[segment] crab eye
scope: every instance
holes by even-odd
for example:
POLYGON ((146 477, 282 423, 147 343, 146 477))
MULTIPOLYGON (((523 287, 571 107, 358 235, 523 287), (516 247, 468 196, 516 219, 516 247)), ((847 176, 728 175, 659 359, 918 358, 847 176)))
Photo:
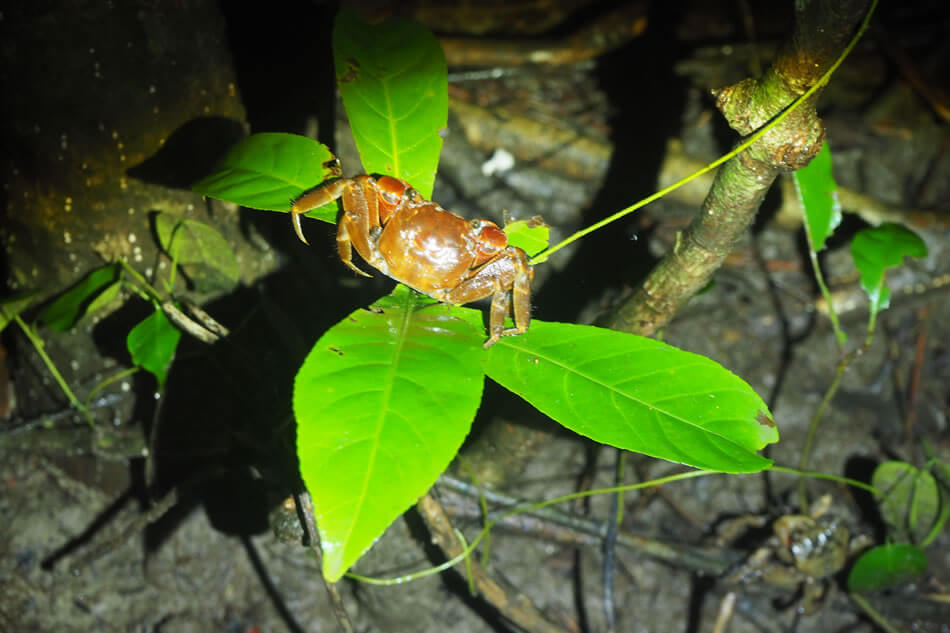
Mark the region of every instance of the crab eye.
POLYGON ((477 226, 473 221, 473 226, 480 229, 478 240, 478 246, 479 254, 483 257, 490 257, 507 247, 507 237, 503 231, 491 221, 478 221, 477 226))
POLYGON ((388 176, 382 176, 376 182, 378 191, 381 198, 388 204, 397 205, 406 192, 411 190, 410 186, 405 181, 388 176))

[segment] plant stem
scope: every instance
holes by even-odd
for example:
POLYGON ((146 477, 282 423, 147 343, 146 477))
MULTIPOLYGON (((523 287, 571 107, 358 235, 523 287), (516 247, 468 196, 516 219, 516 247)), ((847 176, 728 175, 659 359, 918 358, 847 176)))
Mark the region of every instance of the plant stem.
POLYGON ((851 478, 819 472, 809 471, 783 466, 773 464, 767 470, 771 472, 781 473, 803 477, 831 481, 850 486, 863 490, 873 495, 877 496, 881 495, 881 491, 874 487, 864 482, 851 478))
MULTIPOLYGON (((813 448, 817 430, 825 411, 839 388, 844 374, 849 366, 868 349, 873 339, 874 316, 873 309, 869 324, 869 333, 861 347, 845 355, 838 363, 834 379, 828 388, 819 406, 812 417, 799 465, 800 470, 806 470, 813 448)), ((802 475, 799 488, 801 507, 803 511, 807 508, 807 494, 804 475, 802 475)))
POLYGON ((887 633, 901 633, 901 630, 890 623, 883 614, 874 609, 864 596, 857 593, 849 593, 849 597, 858 605, 871 620, 887 633))
POLYGON ((120 258, 118 261, 129 274, 138 282, 139 286, 133 286, 134 289, 139 290, 140 285, 147 295, 144 299, 161 303, 163 299, 156 289, 136 270, 124 259, 120 258))
POLYGON ((815 279, 820 291, 826 302, 828 307, 828 313, 834 332, 839 353, 843 353, 845 344, 847 340, 847 336, 840 326, 840 322, 833 305, 832 296, 824 280, 819 263, 817 254, 813 246, 812 238, 807 222, 804 223, 808 246, 809 257, 815 279))
POLYGON ((37 336, 33 329, 22 320, 19 315, 14 315, 13 319, 21 329, 31 343, 53 377, 74 408, 81 413, 90 426, 94 426, 94 422, 86 406, 78 399, 65 380, 54 363, 45 351, 45 345, 41 338, 37 336))
MULTIPOLYGON (((835 376, 828 388, 820 404, 812 416, 798 468, 803 471, 807 469, 813 449, 815 439, 819 425, 828 406, 839 388, 844 373, 850 363, 850 357, 845 357, 837 365, 835 376)), ((806 485, 806 477, 802 475, 799 482, 800 508, 802 512, 806 512, 808 505, 808 501, 806 485)))

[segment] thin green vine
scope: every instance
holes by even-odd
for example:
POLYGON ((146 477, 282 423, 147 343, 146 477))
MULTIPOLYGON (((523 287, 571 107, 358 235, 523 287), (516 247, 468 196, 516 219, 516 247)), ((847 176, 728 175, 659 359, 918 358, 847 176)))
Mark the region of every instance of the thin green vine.
POLYGON ((95 426, 94 421, 88 409, 77 397, 71 389, 45 350, 45 344, 39 336, 17 315, 13 315, 13 319, 24 333, 46 366, 52 376, 69 401, 72 407, 82 414, 86 421, 91 426, 95 426))
POLYGON ((695 470, 638 483, 599 489, 576 492, 510 510, 488 521, 472 542, 463 548, 462 552, 439 565, 405 575, 391 578, 375 578, 349 572, 345 576, 368 584, 385 586, 401 584, 433 575, 451 568, 460 562, 467 559, 492 528, 502 521, 512 516, 536 510, 556 504, 599 494, 614 494, 651 487, 682 480, 711 475, 724 474, 717 471, 695 470))

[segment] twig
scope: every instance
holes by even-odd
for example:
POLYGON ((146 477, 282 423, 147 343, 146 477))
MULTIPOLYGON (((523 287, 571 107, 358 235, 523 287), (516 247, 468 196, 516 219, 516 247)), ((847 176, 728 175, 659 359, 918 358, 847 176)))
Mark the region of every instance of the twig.
MULTIPOLYGON (((618 529, 617 545, 677 565, 696 571, 713 575, 721 574, 744 555, 743 553, 666 543, 618 529)), ((559 540, 567 540, 595 546, 602 544, 606 533, 606 527, 603 522, 590 520, 565 513, 552 507, 527 510, 525 514, 567 529, 553 534, 559 540), (575 535, 586 535, 592 537, 588 540, 575 535)), ((486 518, 493 521, 501 514, 510 512, 512 508, 525 503, 519 499, 488 489, 481 489, 486 501, 505 507, 504 511, 493 513, 486 518)), ((472 498, 478 498, 479 490, 467 482, 444 474, 439 481, 439 485, 472 498)), ((501 525, 510 525, 515 517, 504 521, 501 525)))
POLYGON ((182 312, 172 300, 161 302, 161 308, 168 318, 178 327, 203 343, 212 344, 229 334, 229 330, 216 321, 209 315, 194 304, 188 303, 187 307, 200 321, 200 323, 182 312))
MULTIPOLYGON (((51 425, 60 420, 73 416, 74 412, 72 408, 64 408, 27 419, 18 417, 9 420, 0 431, 0 437, 18 435, 51 425)), ((126 398, 128 394, 111 393, 103 396, 90 403, 88 407, 91 410, 113 406, 126 398)))
POLYGON ((919 312, 920 330, 918 334, 916 343, 914 364, 911 372, 910 383, 907 396, 905 427, 906 438, 909 442, 912 438, 917 414, 917 405, 922 369, 926 356, 926 346, 928 335, 927 324, 930 313, 930 305, 924 305, 919 312))
MULTIPOLYGON (((486 601, 499 611, 501 615, 530 633, 567 633, 566 630, 550 622, 538 608, 524 595, 511 588, 503 587, 501 583, 490 576, 478 562, 470 559, 469 566, 471 576, 475 586, 486 601)), ((443 551, 448 558, 453 558, 461 553, 464 547, 454 531, 448 517, 440 504, 428 493, 418 502, 417 507, 431 531, 433 540, 443 551)))
MULTIPOLYGON (((319 540, 312 499, 307 491, 294 496, 298 511, 303 516, 309 547, 319 565, 322 566, 323 555, 319 540)), ((321 572, 321 577, 328 595, 335 618, 345 633, 354 633, 354 627, 347 613, 336 583, 328 582, 321 572)))
POLYGON ((713 633, 725 633, 729 623, 735 611, 737 595, 735 591, 730 591, 722 599, 715 623, 713 633))
MULTIPOLYGON (((611 502, 606 524, 606 532, 602 546, 603 552, 603 563, 602 570, 604 590, 604 597, 603 606, 607 633, 613 633, 616 629, 616 613, 614 597, 614 576, 618 530, 623 516, 623 492, 611 495, 611 502)), ((619 487, 623 484, 624 462, 624 451, 617 449, 616 454, 615 477, 614 485, 619 487)))
POLYGON ((686 230, 679 234, 675 246, 653 271, 631 298, 619 307, 609 324, 612 328, 649 336, 665 325, 686 301, 705 285, 749 228, 766 193, 779 173, 805 166, 820 149, 824 138, 824 130, 813 107, 821 87, 854 44, 851 35, 861 16, 866 14, 858 33, 866 28, 877 0, 818 0, 808 3, 797 3, 796 29, 766 74, 759 80, 747 79, 716 92, 717 104, 733 128, 742 135, 759 135, 771 119, 774 126, 741 153, 722 165, 701 211, 686 230), (796 110, 786 109, 795 100, 802 102, 796 110))
MULTIPOLYGON (((114 549, 162 517, 173 507, 177 504, 180 498, 180 486, 175 486, 145 512, 137 515, 134 519, 118 530, 110 537, 105 539, 99 544, 77 558, 72 567, 76 569, 81 569, 91 564, 105 554, 114 549)), ((203 480, 205 475, 191 479, 188 483, 194 485, 198 480, 203 480)))
POLYGON ((567 37, 555 40, 541 40, 534 38, 506 39, 490 38, 441 38, 440 42, 449 66, 515 66, 531 64, 564 65, 591 59, 616 48, 637 37, 645 31, 647 26, 646 4, 641 2, 626 2, 615 10, 605 12, 594 21, 567 37))

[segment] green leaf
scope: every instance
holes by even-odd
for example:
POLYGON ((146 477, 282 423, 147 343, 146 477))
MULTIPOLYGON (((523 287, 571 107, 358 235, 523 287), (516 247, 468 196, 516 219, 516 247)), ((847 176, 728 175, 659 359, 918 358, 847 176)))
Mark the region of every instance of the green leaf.
POLYGON ((902 225, 891 223, 884 223, 879 226, 865 229, 856 234, 851 244, 851 253, 861 278, 861 285, 869 297, 872 312, 877 313, 889 306, 890 291, 886 284, 885 273, 887 269, 901 265, 905 256, 918 257, 926 257, 928 250, 922 239, 913 232, 902 225))
MULTIPOLYGON (((287 212, 290 208, 290 202, 304 191, 318 185, 333 174, 330 165, 336 159, 326 146, 308 137, 282 133, 260 133, 249 136, 234 146, 219 164, 213 173, 193 185, 192 189, 202 195, 234 203, 248 208, 287 212)), ((311 211, 306 215, 332 223, 336 221, 337 205, 332 203, 311 211)))
POLYGON ((101 292, 90 301, 86 309, 86 314, 92 314, 104 308, 114 301, 119 297, 122 285, 121 281, 118 280, 104 287, 101 292))
POLYGON ((481 399, 483 376, 479 363, 484 334, 479 322, 473 322, 471 311, 435 303, 399 285, 393 294, 347 316, 319 339, 296 376, 292 406, 297 420, 297 451, 302 477, 313 499, 323 553, 323 574, 329 581, 337 581, 389 524, 427 491, 456 454, 470 428, 481 399))
POLYGON ((930 533, 922 543, 922 546, 927 546, 942 532, 950 519, 950 487, 947 482, 950 481, 950 467, 945 463, 937 460, 933 465, 933 475, 937 485, 940 498, 940 512, 930 533))
POLYGON ((942 505, 941 492, 933 475, 927 471, 921 471, 908 463, 897 461, 889 461, 881 464, 876 468, 872 478, 872 485, 883 493, 883 498, 879 500, 879 509, 883 519, 889 530, 889 536, 896 541, 907 541, 925 546, 937 536, 946 520, 946 512, 942 505))
POLYGON ((911 581, 925 573, 927 566, 926 556, 920 548, 910 544, 894 544, 875 547, 867 551, 856 561, 849 574, 847 583, 849 591, 863 593, 881 590, 911 581))
POLYGON ((537 254, 547 248, 550 242, 550 227, 539 217, 530 218, 511 222, 505 225, 504 230, 510 245, 521 248, 530 256, 537 254))
POLYGON ((833 173, 832 157, 829 145, 825 143, 816 157, 805 167, 794 172, 793 176, 800 203, 804 211, 805 224, 813 251, 818 252, 824 249, 827 239, 839 225, 842 219, 841 206, 833 173))
POLYGON ((439 42, 425 27, 405 19, 395 18, 379 24, 370 25, 355 11, 344 9, 338 14, 333 34, 333 49, 338 85, 365 171, 369 173, 389 174, 406 180, 427 199, 431 197, 442 141, 440 131, 446 128, 448 107, 446 62, 439 42))
POLYGON ((88 309, 96 297, 108 289, 119 279, 120 269, 118 264, 108 264, 90 272, 79 282, 61 295, 40 312, 38 319, 55 331, 64 332, 73 327, 79 319, 87 313, 88 309))
POLYGON ((534 321, 526 334, 502 339, 485 355, 486 374, 564 426, 595 441, 700 468, 736 473, 760 471, 772 463, 754 452, 778 439, 778 431, 764 402, 746 383, 713 361, 651 339, 595 327, 534 321))
POLYGON ((0 300, 0 332, 2 332, 13 319, 17 315, 27 308, 37 294, 34 290, 0 300))
POLYGON ((132 329, 127 336, 127 347, 134 364, 143 368, 153 374, 156 378, 160 389, 164 386, 169 366, 173 358, 182 333, 171 323, 160 309, 156 310, 132 329))
POLYGON ((196 220, 184 219, 169 213, 159 213, 155 220, 156 232, 161 246, 186 273, 193 280, 200 285, 214 287, 231 287, 240 280, 240 267, 233 250, 225 238, 213 228, 196 220))

